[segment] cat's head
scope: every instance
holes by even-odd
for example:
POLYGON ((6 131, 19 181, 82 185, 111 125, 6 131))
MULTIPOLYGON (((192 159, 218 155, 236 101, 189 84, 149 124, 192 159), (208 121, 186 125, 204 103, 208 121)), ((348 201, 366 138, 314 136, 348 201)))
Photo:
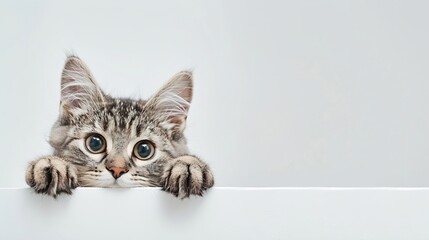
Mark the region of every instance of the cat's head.
POLYGON ((192 96, 192 74, 188 72, 181 72, 175 75, 157 92, 147 100, 134 100, 126 98, 114 98, 104 93, 95 81, 93 76, 82 60, 74 56, 69 56, 66 61, 61 78, 61 98, 59 118, 52 128, 50 139, 50 143, 55 150, 55 154, 74 164, 78 168, 80 185, 89 186, 99 186, 103 187, 116 186, 126 187, 137 186, 157 186, 156 178, 160 174, 162 163, 170 159, 187 153, 186 140, 183 133, 192 96))

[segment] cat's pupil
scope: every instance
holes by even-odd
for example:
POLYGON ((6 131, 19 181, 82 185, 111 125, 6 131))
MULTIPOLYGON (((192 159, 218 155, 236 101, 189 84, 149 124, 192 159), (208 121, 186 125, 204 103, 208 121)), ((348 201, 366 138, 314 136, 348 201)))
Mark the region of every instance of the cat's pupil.
POLYGON ((100 148, 101 150, 104 144, 103 139, 99 138, 101 137, 96 136, 92 136, 89 143, 89 148, 90 146, 91 150, 95 151, 95 152, 100 150, 100 148))
POLYGON ((144 158, 148 157, 151 153, 151 148, 147 143, 143 143, 139 145, 138 145, 137 149, 137 153, 138 153, 140 157, 144 158))

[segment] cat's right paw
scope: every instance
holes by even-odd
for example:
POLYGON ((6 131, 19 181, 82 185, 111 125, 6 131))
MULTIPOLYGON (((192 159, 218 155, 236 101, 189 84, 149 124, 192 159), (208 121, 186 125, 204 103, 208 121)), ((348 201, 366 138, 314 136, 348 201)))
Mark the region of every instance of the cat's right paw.
POLYGON ((26 174, 26 180, 27 184, 31 187, 38 193, 47 194, 55 198, 58 194, 63 193, 71 194, 71 190, 75 188, 79 185, 78 181, 76 168, 58 157, 52 156, 47 156, 31 162, 27 169, 26 174))

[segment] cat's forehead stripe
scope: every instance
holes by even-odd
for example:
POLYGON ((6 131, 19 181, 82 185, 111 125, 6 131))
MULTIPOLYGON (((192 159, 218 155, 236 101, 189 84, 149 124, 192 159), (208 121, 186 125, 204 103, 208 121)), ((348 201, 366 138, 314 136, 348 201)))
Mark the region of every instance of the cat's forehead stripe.
POLYGON ((126 99, 116 99, 113 101, 97 109, 92 110, 90 114, 83 114, 75 116, 70 121, 64 121, 64 124, 70 124, 78 126, 88 125, 95 126, 100 126, 105 132, 110 128, 114 128, 121 131, 128 130, 134 121, 143 119, 142 106, 138 105, 138 103, 134 101, 126 99))

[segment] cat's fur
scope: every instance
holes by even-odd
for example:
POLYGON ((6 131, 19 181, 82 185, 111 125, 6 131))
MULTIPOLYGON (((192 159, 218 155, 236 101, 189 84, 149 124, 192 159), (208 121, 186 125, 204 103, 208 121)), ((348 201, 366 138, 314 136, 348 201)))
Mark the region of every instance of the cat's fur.
POLYGON ((205 190, 213 186, 214 182, 213 176, 207 164, 189 153, 183 133, 192 96, 192 74, 186 71, 176 74, 155 94, 147 100, 136 100, 121 98, 114 98, 104 93, 97 84, 87 66, 77 56, 69 56, 66 61, 61 78, 61 100, 59 117, 52 128, 49 142, 54 150, 53 156, 45 156, 31 162, 26 173, 26 181, 36 192, 50 195, 55 197, 61 193, 69 193, 78 186, 121 187, 156 186, 181 198, 187 197, 191 194, 202 195, 205 190), (155 154, 150 160, 144 161, 139 160, 132 156, 133 147, 138 141, 144 139, 152 141, 156 145, 155 154), (92 133, 102 134, 107 143, 106 153, 101 154, 93 154, 85 148, 85 138, 92 133), (109 164, 121 164, 129 171, 116 179, 105 167, 109 164))

